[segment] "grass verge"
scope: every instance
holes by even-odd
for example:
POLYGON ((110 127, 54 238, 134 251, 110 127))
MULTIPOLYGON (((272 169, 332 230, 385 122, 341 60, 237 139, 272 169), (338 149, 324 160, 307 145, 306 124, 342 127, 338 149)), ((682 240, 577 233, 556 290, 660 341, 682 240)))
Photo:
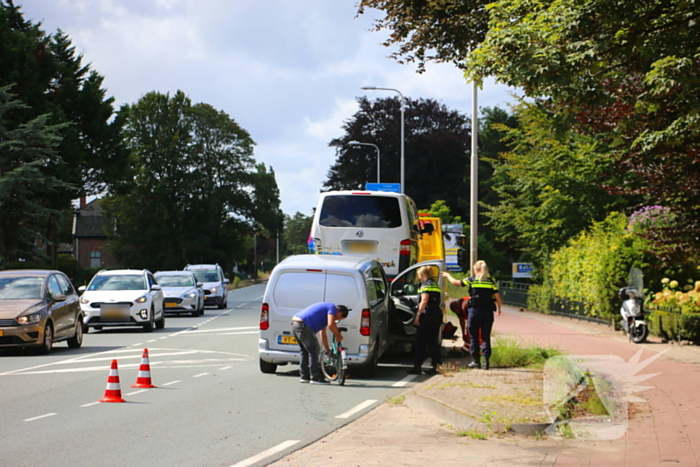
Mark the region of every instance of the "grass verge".
POLYGON ((534 344, 525 344, 513 337, 497 337, 492 344, 492 354, 490 358, 490 365, 494 368, 542 368, 548 359, 555 356, 562 355, 561 351, 553 347, 544 347, 534 344))

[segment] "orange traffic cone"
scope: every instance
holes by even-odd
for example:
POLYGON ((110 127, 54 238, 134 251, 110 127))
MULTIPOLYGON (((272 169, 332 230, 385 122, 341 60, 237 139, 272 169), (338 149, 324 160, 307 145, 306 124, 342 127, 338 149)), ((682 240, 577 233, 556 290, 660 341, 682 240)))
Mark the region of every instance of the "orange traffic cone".
POLYGON ((130 387, 135 388, 156 388, 157 386, 152 385, 150 373, 150 367, 148 353, 148 349, 144 349, 137 379, 136 383, 130 387))
POLYGON ((115 358, 111 363, 111 367, 108 379, 107 385, 104 396, 99 402, 126 402, 121 396, 120 382, 119 379, 117 361, 115 358))

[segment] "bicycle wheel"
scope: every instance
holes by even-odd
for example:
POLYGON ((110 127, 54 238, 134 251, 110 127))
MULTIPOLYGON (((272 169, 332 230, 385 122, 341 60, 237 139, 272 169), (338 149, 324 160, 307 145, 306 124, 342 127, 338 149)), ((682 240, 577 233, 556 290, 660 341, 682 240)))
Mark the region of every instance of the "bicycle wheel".
MULTIPOLYGON (((332 355, 323 355, 321 361, 321 370, 326 379, 330 381, 335 381, 338 379, 339 371, 339 358, 337 353, 332 355)), ((340 369, 342 370, 342 366, 340 369)))
POLYGON ((339 385, 344 385, 346 377, 346 370, 343 364, 341 351, 340 353, 340 351, 336 353, 337 359, 336 358, 337 369, 337 380, 339 385))

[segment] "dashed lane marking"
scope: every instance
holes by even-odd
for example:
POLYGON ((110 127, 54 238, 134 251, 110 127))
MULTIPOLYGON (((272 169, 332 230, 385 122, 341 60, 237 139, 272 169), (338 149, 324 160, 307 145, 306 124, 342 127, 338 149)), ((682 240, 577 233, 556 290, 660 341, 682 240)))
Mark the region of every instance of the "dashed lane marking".
POLYGON ((407 384, 415 379, 417 375, 410 375, 393 384, 392 387, 403 387, 407 384))
POLYGON ((367 400, 346 412, 334 417, 340 419, 346 419, 355 414, 363 410, 368 407, 377 402, 376 400, 367 400))
POLYGON ((247 467, 256 463, 264 459, 280 452, 300 442, 299 440, 288 440, 273 447, 254 456, 242 461, 232 465, 231 467, 247 467))
POLYGON ((46 414, 39 416, 27 419, 25 419, 22 421, 29 422, 57 415, 57 413, 48 413, 50 414, 46 414))

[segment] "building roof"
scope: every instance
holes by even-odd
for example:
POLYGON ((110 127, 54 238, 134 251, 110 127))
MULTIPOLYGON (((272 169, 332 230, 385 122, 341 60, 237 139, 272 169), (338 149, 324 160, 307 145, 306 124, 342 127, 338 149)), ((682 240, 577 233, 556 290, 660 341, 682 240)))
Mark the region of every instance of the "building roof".
POLYGON ((109 232, 114 230, 114 219, 100 216, 85 216, 78 214, 75 226, 75 237, 107 237, 109 232))

